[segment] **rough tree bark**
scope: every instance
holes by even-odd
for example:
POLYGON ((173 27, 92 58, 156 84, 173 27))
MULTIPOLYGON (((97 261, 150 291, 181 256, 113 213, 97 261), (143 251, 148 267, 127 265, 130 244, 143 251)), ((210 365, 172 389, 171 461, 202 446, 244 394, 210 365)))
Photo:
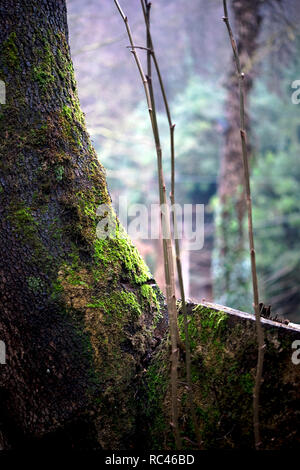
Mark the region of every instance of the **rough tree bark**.
POLYGON ((1 107, 0 126, 0 244, 0 339, 6 342, 7 364, 0 367, 0 419, 5 442, 8 447, 32 443, 44 436, 63 447, 125 448, 129 446, 135 429, 136 409, 135 381, 143 366, 143 361, 156 341, 155 330, 161 317, 157 291, 149 272, 136 250, 117 224, 117 238, 102 240, 96 237, 96 207, 101 204, 110 204, 104 171, 98 161, 85 127, 84 117, 80 109, 69 48, 65 0, 2 0, 0 11, 0 79, 6 83, 7 103, 1 107))
MULTIPOLYGON (((227 93, 226 105, 227 115, 224 150, 222 156, 218 192, 220 200, 219 245, 219 254, 221 262, 219 281, 220 285, 217 289, 219 297, 221 292, 226 293, 225 297, 221 295, 223 301, 240 308, 243 305, 238 305, 235 294, 229 295, 237 281, 241 286, 245 285, 248 291, 247 278, 245 274, 245 268, 239 271, 239 266, 243 264, 245 239, 244 234, 244 217, 246 208, 244 190, 243 192, 244 180, 243 164, 241 153, 240 130, 240 112, 236 68, 233 60, 226 83, 227 93)), ((260 12, 261 0, 232 0, 231 5, 233 14, 240 60, 242 69, 246 72, 245 85, 245 102, 246 110, 256 71, 252 61, 257 50, 257 41, 260 30, 262 18, 260 12)), ((246 126, 249 130, 249 117, 246 113, 246 126)), ((250 155, 251 151, 250 144, 248 143, 250 155)), ((237 297, 241 296, 240 290, 237 297)))

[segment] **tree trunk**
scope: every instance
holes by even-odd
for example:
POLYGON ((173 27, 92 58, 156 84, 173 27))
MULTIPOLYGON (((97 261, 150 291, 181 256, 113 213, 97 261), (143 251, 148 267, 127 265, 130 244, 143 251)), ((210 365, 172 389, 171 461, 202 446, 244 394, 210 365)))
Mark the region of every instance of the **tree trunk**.
MULTIPOLYGON (((221 161, 221 168, 219 182, 220 215, 218 223, 219 238, 218 255, 220 259, 220 263, 216 289, 217 296, 221 298, 223 303, 239 308, 250 308, 252 302, 246 300, 246 304, 241 303, 241 299, 247 299, 249 288, 250 270, 245 269, 245 251, 244 218, 246 206, 244 191, 244 176, 241 145, 240 126, 240 110, 238 80, 234 60, 233 58, 227 81, 227 94, 226 107, 227 113, 224 150, 221 161), (237 292, 236 285, 242 286, 237 292)), ((262 19, 260 13, 261 0, 232 0, 231 4, 235 27, 239 54, 242 69, 245 73, 245 106, 247 111, 249 98, 256 72, 256 68, 253 61, 257 48, 257 41, 262 19)), ((246 126, 249 130, 249 118, 246 112, 246 126)), ((251 147, 248 141, 249 155, 251 152, 251 147)))
POLYGON ((161 316, 156 287, 147 268, 120 227, 116 223, 116 238, 99 239, 96 235, 96 209, 101 204, 107 204, 111 217, 116 220, 111 207, 103 169, 98 161, 85 127, 84 117, 80 109, 69 48, 65 0, 2 0, 0 12, 0 79, 6 83, 7 103, 1 107, 0 124, 0 222, 1 226, 0 283, 0 339, 6 343, 6 365, 0 365, 0 420, 6 445, 11 447, 51 441, 56 446, 69 447, 122 448, 129 447, 135 430, 136 408, 135 382, 144 365, 145 355, 156 343, 156 326, 161 316))

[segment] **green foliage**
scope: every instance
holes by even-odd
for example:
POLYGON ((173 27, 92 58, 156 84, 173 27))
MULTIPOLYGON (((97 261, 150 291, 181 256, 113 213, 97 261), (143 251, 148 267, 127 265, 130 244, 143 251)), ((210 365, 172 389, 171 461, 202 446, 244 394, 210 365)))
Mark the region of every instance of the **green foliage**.
MULTIPOLYGON (((260 75, 256 78, 250 101, 251 137, 254 150, 251 179, 254 228, 258 274, 261 301, 272 304, 274 312, 283 314, 299 322, 300 309, 299 277, 300 267, 299 257, 300 247, 300 213, 298 201, 300 186, 300 162, 299 158, 300 146, 299 105, 292 104, 291 97, 295 90, 291 88, 292 82, 300 77, 300 60, 296 56, 288 69, 282 69, 282 78, 274 85, 269 78, 274 76, 267 61, 260 71, 260 75)), ((232 215, 234 200, 224 209, 228 214, 229 223, 221 228, 220 207, 215 199, 217 240, 216 250, 214 255, 215 299, 220 303, 251 312, 252 308, 249 253, 247 235, 245 244, 239 246, 239 229, 237 225, 237 218, 232 215), (223 242, 222 237, 226 237, 227 252, 220 258, 223 242)), ((247 234, 246 220, 243 233, 247 234)), ((295 41, 300 44, 299 36, 295 41)))
POLYGON ((189 81, 185 90, 177 98, 173 106, 176 125, 175 139, 177 159, 178 185, 179 195, 184 202, 207 202, 202 199, 209 197, 215 190, 218 171, 218 166, 219 156, 221 149, 221 136, 219 130, 219 124, 223 118, 223 110, 224 92, 222 88, 209 81, 199 80, 199 77, 195 76, 189 81))
POLYGON ((263 280, 264 295, 268 302, 272 304, 275 311, 286 315, 295 320, 299 320, 300 310, 300 296, 298 287, 300 280, 300 263, 299 259, 300 247, 300 215, 299 202, 300 180, 300 161, 299 157, 300 149, 299 105, 292 104, 291 96, 294 91, 291 87, 291 83, 300 76, 300 62, 298 58, 289 71, 284 74, 284 79, 280 84, 280 89, 276 92, 271 90, 265 80, 259 79, 254 90, 251 109, 253 118, 253 129, 258 145, 255 165, 252 177, 256 244, 257 248, 257 259, 259 272, 263 280))
MULTIPOLYGON (((221 145, 221 137, 218 124, 223 115, 222 106, 224 99, 224 91, 209 81, 201 80, 195 75, 188 82, 182 92, 178 94, 170 104, 172 111, 173 119, 176 124, 175 134, 178 199, 184 203, 194 202, 206 202, 215 189, 218 169, 218 162, 221 145)), ((101 161, 108 170, 108 183, 111 191, 120 194, 124 191, 131 203, 150 203, 157 202, 157 193, 153 189, 156 184, 156 176, 154 171, 156 167, 155 152, 151 131, 147 117, 147 110, 143 101, 129 114, 123 122, 118 121, 113 134, 114 138, 112 142, 110 134, 106 134, 104 129, 99 150, 101 161)), ((163 108, 159 107, 158 112, 158 120, 161 131, 161 138, 165 173, 169 184, 170 167, 169 128, 163 108)))
POLYGON ((214 197, 212 203, 215 213, 215 231, 216 229, 215 244, 213 254, 213 292, 215 301, 220 304, 229 306, 244 311, 253 312, 252 303, 251 271, 249 251, 248 247, 247 222, 245 218, 242 229, 245 235, 244 240, 241 236, 240 228, 238 223, 234 200, 227 202, 226 207, 221 205, 218 197, 214 197), (226 214, 226 219, 222 215, 221 211, 226 214), (222 249, 226 245, 226 250, 222 249))

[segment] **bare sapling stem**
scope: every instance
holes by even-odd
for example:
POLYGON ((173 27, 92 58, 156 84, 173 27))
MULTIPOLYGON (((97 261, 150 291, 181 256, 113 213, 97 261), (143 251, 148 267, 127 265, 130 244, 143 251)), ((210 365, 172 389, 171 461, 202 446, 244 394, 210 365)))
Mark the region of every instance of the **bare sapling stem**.
POLYGON ((175 282, 170 221, 169 207, 167 203, 166 190, 162 162, 162 152, 156 114, 155 104, 151 76, 151 62, 149 56, 147 61, 148 69, 148 77, 145 76, 141 63, 138 57, 127 18, 120 6, 118 0, 114 0, 118 10, 125 24, 131 48, 144 86, 152 129, 154 138, 157 157, 158 178, 161 222, 162 232, 165 276, 167 304, 169 316, 169 322, 171 342, 171 417, 172 421, 171 424, 174 434, 176 448, 181 450, 181 440, 178 419, 178 373, 179 351, 179 337, 175 291, 175 282))
POLYGON ((170 109, 159 65, 155 53, 150 26, 150 19, 151 3, 147 0, 140 0, 142 6, 147 33, 147 76, 149 83, 151 97, 153 95, 153 91, 151 71, 151 59, 153 60, 159 83, 163 99, 169 126, 170 137, 171 169, 171 187, 170 198, 172 209, 172 218, 174 235, 176 262, 180 292, 182 304, 182 310, 184 318, 185 344, 186 373, 187 379, 187 387, 188 403, 191 414, 193 425, 199 448, 201 448, 201 438, 197 422, 195 409, 192 392, 191 367, 191 354, 190 347, 187 309, 183 279, 178 230, 175 197, 175 148, 174 137, 175 125, 172 120, 170 109))
POLYGON ((228 14, 227 1, 223 0, 224 12, 223 20, 226 24, 232 48, 238 77, 239 85, 240 113, 240 129, 244 175, 246 202, 247 204, 249 241, 251 265, 254 306, 256 321, 256 325, 258 348, 258 356, 255 383, 253 393, 253 421, 254 429, 255 447, 258 451, 261 447, 260 426, 259 418, 260 390, 262 381, 264 354, 265 347, 264 340, 264 335, 261 320, 259 302, 259 296, 256 263, 256 258, 253 231, 252 209, 251 190, 250 181, 249 162, 247 144, 247 133, 245 123, 244 83, 245 76, 242 71, 237 47, 229 20, 228 14))

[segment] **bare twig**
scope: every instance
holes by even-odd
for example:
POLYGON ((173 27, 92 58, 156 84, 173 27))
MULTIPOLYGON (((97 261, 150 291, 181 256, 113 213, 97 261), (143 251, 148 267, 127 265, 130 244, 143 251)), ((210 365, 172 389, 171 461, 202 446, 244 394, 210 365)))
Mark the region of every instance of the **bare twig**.
POLYGON ((178 278, 182 303, 182 309, 184 318, 185 344, 186 372, 187 378, 188 402, 192 418, 192 420, 199 447, 201 447, 201 439, 196 417, 195 409, 193 401, 192 391, 191 370, 191 358, 187 312, 182 270, 178 232, 175 198, 175 150, 174 137, 175 125, 172 120, 170 109, 162 77, 156 56, 150 28, 150 17, 151 3, 147 0, 140 0, 142 6, 147 32, 147 53, 148 75, 149 84, 152 89, 151 70, 151 57, 152 57, 158 77, 160 87, 162 94, 169 126, 170 134, 171 164, 171 190, 170 197, 172 209, 172 218, 174 230, 175 249, 178 278))
MULTIPOLYGON (((135 49, 139 49, 151 52, 151 49, 147 48, 149 47, 139 46, 135 45, 134 47, 135 49)), ((132 49, 132 46, 126 46, 127 48, 132 49)))
POLYGON ((259 411, 260 391, 262 379, 264 355, 265 346, 264 341, 264 335, 261 323, 258 286, 256 264, 256 257, 255 252, 253 231, 252 210, 250 179, 247 143, 247 134, 245 124, 244 82, 245 75, 242 71, 237 46, 229 21, 228 14, 227 1, 223 0, 224 12, 223 20, 226 24, 232 48, 238 76, 239 84, 240 110, 240 130, 242 149, 243 164, 248 218, 248 227, 252 277, 254 305, 256 320, 256 324, 258 347, 258 356, 255 383, 253 393, 253 415, 255 446, 257 450, 261 448, 260 428, 259 417, 259 411))
POLYGON ((149 89, 147 84, 147 80, 143 71, 143 69, 140 61, 135 49, 136 49, 133 40, 131 30, 129 25, 127 16, 126 16, 122 10, 118 1, 119 0, 115 0, 115 3, 120 14, 124 22, 131 47, 131 51, 133 54, 143 83, 148 107, 150 113, 151 111, 151 102, 149 93, 149 89))
POLYGON ((174 271, 173 260, 171 232, 169 211, 169 207, 167 203, 166 192, 162 163, 162 153, 156 115, 155 103, 151 79, 151 62, 150 51, 148 51, 148 58, 147 62, 148 68, 148 79, 144 74, 142 66, 137 55, 127 17, 123 12, 119 4, 118 0, 114 0, 120 14, 125 24, 132 51, 144 86, 156 149, 158 170, 158 176, 161 220, 163 232, 163 246, 166 290, 166 294, 169 317, 171 344, 171 402, 172 426, 174 433, 176 448, 181 450, 181 441, 178 422, 178 370, 179 348, 179 334, 178 329, 174 271))

